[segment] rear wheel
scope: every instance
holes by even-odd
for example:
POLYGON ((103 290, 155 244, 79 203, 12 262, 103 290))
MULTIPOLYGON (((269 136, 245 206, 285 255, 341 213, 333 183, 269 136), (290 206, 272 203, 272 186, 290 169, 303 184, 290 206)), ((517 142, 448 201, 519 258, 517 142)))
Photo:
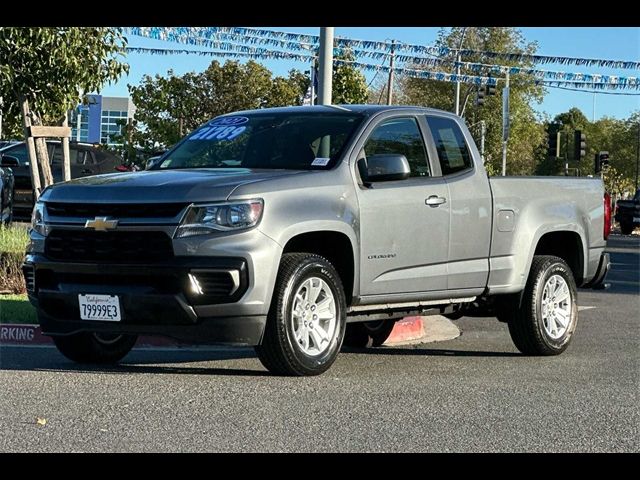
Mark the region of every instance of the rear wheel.
POLYGON ((126 356, 136 343, 137 335, 128 335, 101 333, 83 332, 67 336, 54 336, 53 341, 60 352, 69 359, 78 363, 103 364, 109 364, 116 363, 126 356))
POLYGON ((633 232, 634 228, 634 227, 633 223, 629 222, 621 222, 620 225, 621 230, 622 234, 627 235, 631 234, 633 232))
MULTIPOLYGON (((529 355, 557 355, 563 352, 569 344, 577 324, 577 291, 572 272, 564 260, 554 256, 535 256, 520 305, 514 302, 514 309, 508 317, 509 332, 516 347, 523 353, 529 355)), ((504 318, 504 312, 500 316, 504 318)))
POLYGON ((304 253, 288 253, 282 257, 262 344, 255 348, 261 362, 270 372, 281 375, 308 376, 321 374, 333 364, 340 349, 344 335, 346 320, 346 301, 341 281, 336 271, 330 262, 324 258, 314 254, 304 253))
POLYGON ((347 325, 345 334, 344 345, 351 347, 361 348, 376 347, 381 346, 389 337, 395 325, 395 320, 381 320, 379 321, 362 322, 352 323, 347 325))

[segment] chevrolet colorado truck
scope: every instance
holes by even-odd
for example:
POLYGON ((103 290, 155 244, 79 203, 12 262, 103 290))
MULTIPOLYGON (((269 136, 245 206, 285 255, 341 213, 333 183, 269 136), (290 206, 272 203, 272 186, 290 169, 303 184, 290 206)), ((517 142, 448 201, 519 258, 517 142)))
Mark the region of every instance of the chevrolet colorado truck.
POLYGON ((57 184, 45 189, 33 210, 30 240, 23 269, 30 301, 36 307, 43 332, 52 336, 59 351, 73 361, 97 363, 118 362, 132 349, 138 334, 160 334, 191 342, 254 346, 263 365, 274 374, 317 375, 331 367, 343 343, 353 346, 379 345, 387 338, 395 321, 407 315, 494 316, 507 324, 516 347, 526 355, 557 355, 567 348, 577 325, 576 286, 590 287, 602 281, 610 262, 604 251, 611 215, 601 179, 557 177, 488 177, 473 140, 462 119, 444 111, 414 107, 378 106, 311 106, 242 111, 217 117, 194 131, 166 153, 148 171, 91 176, 57 184))

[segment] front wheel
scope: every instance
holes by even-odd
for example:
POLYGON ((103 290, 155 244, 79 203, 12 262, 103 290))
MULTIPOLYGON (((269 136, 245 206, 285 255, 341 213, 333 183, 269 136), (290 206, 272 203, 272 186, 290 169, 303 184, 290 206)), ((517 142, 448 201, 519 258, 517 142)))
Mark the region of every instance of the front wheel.
POLYGON ((321 374, 333 364, 341 347, 344 335, 346 322, 346 300, 342 284, 338 274, 330 262, 324 258, 314 254, 304 253, 288 253, 282 257, 262 344, 255 348, 261 362, 270 372, 281 375, 308 376, 321 374))
POLYGON ((569 344, 577 324, 577 291, 575 281, 571 270, 565 261, 555 256, 534 256, 523 297, 519 305, 514 304, 514 309, 508 319, 509 332, 516 347, 523 353, 529 355, 557 355, 563 352, 569 344))
POLYGON ((137 335, 127 335, 100 333, 81 332, 76 334, 65 336, 54 336, 53 340, 57 348, 64 356, 73 361, 78 363, 101 364, 111 364, 116 363, 126 356, 136 343, 137 335))

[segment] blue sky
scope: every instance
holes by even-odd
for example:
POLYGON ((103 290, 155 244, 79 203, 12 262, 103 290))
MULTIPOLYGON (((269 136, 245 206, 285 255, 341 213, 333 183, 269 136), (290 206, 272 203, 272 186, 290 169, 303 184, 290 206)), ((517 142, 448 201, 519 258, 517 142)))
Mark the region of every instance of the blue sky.
MULTIPOLYGON (((520 29, 527 41, 538 41, 538 54, 546 55, 623 60, 640 60, 640 28, 603 27, 525 27, 520 29)), ((170 68, 177 74, 204 70, 214 58, 191 55, 171 55, 129 54, 130 73, 115 84, 106 87, 102 90, 103 95, 127 96, 127 84, 137 85, 144 74, 165 74, 170 68)), ((439 29, 435 27, 335 27, 335 35, 359 39, 381 41, 395 39, 407 43, 433 45, 439 29)), ((540 112, 553 116, 574 106, 579 108, 591 120, 594 113, 594 95, 586 92, 577 92, 548 88, 543 104, 533 106, 540 112)), ((624 96, 597 94, 595 98, 595 119, 605 116, 620 118, 628 117, 634 110, 640 110, 640 96, 624 96)), ((561 71, 629 76, 640 76, 639 71, 569 65, 547 64, 539 68, 561 71)), ((292 67, 301 70, 309 69, 306 63, 286 60, 266 60, 261 62, 277 75, 285 75, 292 67)), ((187 48, 183 45, 129 36, 129 46, 171 48, 187 48)), ((272 29, 299 33, 318 34, 320 28, 306 27, 267 27, 272 29)), ((371 79, 372 74, 367 73, 367 79, 371 79)))

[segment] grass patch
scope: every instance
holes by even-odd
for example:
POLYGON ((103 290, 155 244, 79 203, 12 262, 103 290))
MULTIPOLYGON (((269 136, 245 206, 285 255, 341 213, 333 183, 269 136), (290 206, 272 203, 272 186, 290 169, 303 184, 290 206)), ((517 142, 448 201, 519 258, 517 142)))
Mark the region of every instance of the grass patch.
POLYGON ((10 323, 21 324, 37 324, 38 322, 36 312, 34 308, 29 302, 26 294, 14 295, 16 294, 11 294, 7 295, 0 295, 0 324, 6 324, 10 323))
POLYGON ((0 293, 7 293, 20 294, 25 293, 25 287, 21 267, 26 247, 29 241, 28 230, 23 226, 16 225, 8 228, 4 227, 0 227, 0 293))
POLYGON ((5 253, 10 252, 20 253, 24 254, 27 245, 29 241, 28 230, 22 226, 15 225, 8 228, 0 226, 0 251, 5 253))

